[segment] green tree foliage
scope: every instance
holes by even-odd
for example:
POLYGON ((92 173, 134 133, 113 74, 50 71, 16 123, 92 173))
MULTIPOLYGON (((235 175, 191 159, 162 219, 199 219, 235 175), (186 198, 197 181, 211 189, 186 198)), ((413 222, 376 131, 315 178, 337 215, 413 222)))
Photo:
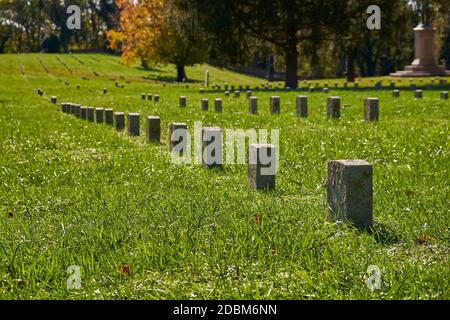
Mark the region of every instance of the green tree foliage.
MULTIPOLYGON (((448 0, 275 0, 271 1, 255 0, 167 0, 162 15, 171 33, 159 38, 157 56, 151 46, 141 46, 149 51, 140 53, 145 63, 145 55, 164 57, 165 62, 174 63, 177 67, 203 61, 206 55, 211 62, 223 66, 245 66, 266 63, 268 55, 274 55, 277 70, 284 72, 287 86, 296 87, 298 76, 312 78, 339 76, 345 75, 350 82, 358 76, 384 75, 399 69, 412 61, 414 50, 414 35, 412 30, 420 21, 420 15, 437 29, 437 58, 450 61, 450 6, 448 0), (381 9, 382 22, 381 30, 369 30, 365 25, 369 15, 365 10, 371 5, 378 5, 381 9)), ((108 45, 106 35, 109 30, 120 31, 120 11, 117 5, 118 1, 97 0, 0 0, 0 52, 33 52, 41 50, 42 41, 55 33, 63 49, 106 49, 108 45), (68 5, 78 5, 82 11, 82 30, 68 30, 66 26, 68 5)), ((121 0, 134 4, 145 1, 121 0)))
POLYGON ((70 45, 76 48, 106 48, 106 30, 117 27, 118 23, 119 13, 114 1, 102 0, 30 0, 26 1, 20 0, 0 0, 0 52, 39 52, 41 43, 52 34, 57 34, 60 42, 65 51, 69 50, 70 45), (68 18, 67 9, 71 5, 78 5, 82 12, 82 30, 68 30, 66 23, 68 18))

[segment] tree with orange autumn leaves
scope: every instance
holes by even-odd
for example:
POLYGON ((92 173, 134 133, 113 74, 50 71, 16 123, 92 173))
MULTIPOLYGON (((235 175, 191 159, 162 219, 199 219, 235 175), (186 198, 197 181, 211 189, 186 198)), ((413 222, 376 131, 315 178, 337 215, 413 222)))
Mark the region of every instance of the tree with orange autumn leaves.
POLYGON ((129 64, 139 59, 145 68, 150 63, 174 64, 177 69, 177 81, 181 82, 188 79, 185 72, 185 66, 203 62, 206 58, 206 50, 199 45, 203 42, 200 37, 201 32, 195 22, 195 18, 187 12, 178 10, 173 0, 115 0, 120 10, 120 30, 108 32, 108 39, 111 49, 122 51, 122 61, 129 64))

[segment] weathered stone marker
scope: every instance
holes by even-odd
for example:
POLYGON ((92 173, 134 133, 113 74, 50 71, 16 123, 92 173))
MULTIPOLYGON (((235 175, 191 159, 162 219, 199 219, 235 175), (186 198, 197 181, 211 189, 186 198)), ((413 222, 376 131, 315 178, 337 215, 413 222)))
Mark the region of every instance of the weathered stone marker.
POLYGON ((229 93, 230 95, 229 91, 225 91, 225 96, 228 97, 229 97, 229 93))
POLYGON ((65 103, 65 113, 69 113, 75 115, 76 105, 72 103, 65 103))
POLYGON ((187 100, 185 96, 180 96, 179 99, 179 106, 183 108, 187 106, 187 100))
POLYGON ((75 113, 75 117, 80 118, 81 116, 81 105, 74 104, 76 105, 74 105, 75 113))
POLYGON ((146 94, 145 93, 141 93, 141 98, 142 100, 146 100, 146 94))
POLYGON ((140 134, 140 114, 138 113, 128 113, 128 135, 131 136, 139 136, 140 134))
POLYGON ((216 127, 205 127, 207 128, 202 128, 202 132, 201 136, 202 140, 202 164, 207 167, 212 168, 220 166, 223 162, 222 141, 222 133, 220 128, 216 127))
POLYGON ((66 104, 67 103, 62 103, 61 106, 61 111, 64 113, 68 113, 68 112, 70 105, 66 104))
POLYGON ((329 217, 330 221, 341 221, 350 222, 360 229, 366 229, 371 227, 373 223, 372 211, 373 209, 373 197, 372 166, 368 162, 361 160, 337 160, 328 162, 327 194, 329 217))
POLYGON ((440 98, 443 100, 448 100, 449 98, 449 93, 448 91, 444 91, 440 93, 440 98))
POLYGON ((251 96, 248 101, 249 107, 248 105, 248 110, 249 114, 257 114, 257 110, 258 98, 254 96, 251 96))
POLYGON ((222 112, 222 99, 218 98, 216 98, 214 102, 215 110, 217 112, 222 112))
POLYGON ((422 90, 416 90, 414 96, 416 99, 421 99, 423 98, 423 94, 422 90))
POLYGON ((340 97, 329 97, 327 103, 327 115, 328 119, 339 119, 340 117, 340 108, 341 102, 340 97))
POLYGON ((272 96, 270 99, 270 113, 273 114, 279 114, 280 112, 280 97, 278 96, 272 96))
POLYGON ((154 101, 155 103, 159 103, 160 98, 159 95, 155 95, 154 97, 154 101))
POLYGON ((103 94, 107 94, 108 91, 105 87, 103 90, 103 94))
POLYGON ((206 111, 208 111, 209 107, 209 100, 205 98, 201 99, 201 110, 206 111))
POLYGON ((235 98, 240 97, 240 91, 238 90, 236 90, 234 94, 234 97, 237 97, 235 98))
POLYGON ((76 105, 72 103, 66 103, 66 113, 69 113, 75 116, 76 116, 76 105))
POLYGON ((249 89, 248 91, 247 89, 246 94, 247 99, 251 97, 252 95, 252 93, 249 89))
POLYGON ((323 93, 327 94, 329 91, 330 90, 326 87, 322 89, 323 93))
POLYGON ((364 102, 364 120, 367 121, 378 121, 379 119, 379 99, 377 98, 366 98, 364 102))
POLYGON ((104 112, 105 118, 105 122, 108 126, 109 125, 113 126, 114 122, 113 120, 114 118, 114 113, 113 109, 105 109, 104 112))
POLYGON ((69 103, 67 109, 68 107, 68 113, 69 113, 76 117, 79 117, 79 105, 73 104, 74 103, 69 103))
POLYGON ((88 119, 87 118, 87 108, 85 107, 80 107, 80 118, 84 120, 88 119))
POLYGON ((252 189, 257 190, 270 190, 275 189, 276 161, 276 150, 274 145, 268 144, 252 144, 249 146, 248 157, 248 180, 250 185, 252 189))
POLYGON ((125 114, 122 112, 115 112, 114 115, 115 128, 120 131, 125 129, 125 114))
POLYGON ((103 124, 104 122, 104 118, 105 110, 102 108, 96 108, 96 123, 99 124, 103 124))
POLYGON ((147 93, 147 99, 148 101, 152 101, 153 97, 153 95, 149 93, 148 95, 147 93))
POLYGON ((297 116, 306 118, 308 115, 308 100, 307 96, 297 96, 296 101, 296 106, 297 116))
POLYGON ((187 138, 188 134, 187 129, 188 129, 187 124, 183 123, 171 123, 169 127, 169 148, 172 153, 176 147, 176 151, 180 151, 181 155, 187 148, 187 145, 189 142, 187 138))
POLYGON ((87 107, 86 110, 86 119, 90 122, 94 122, 94 107, 87 107))
POLYGON ((51 103, 56 104, 57 102, 57 97, 56 96, 52 96, 51 99, 51 103))
POLYGON ((160 117, 156 116, 148 116, 147 118, 146 133, 146 138, 148 142, 160 142, 161 130, 161 124, 160 117))
POLYGON ((396 90, 393 90, 392 95, 394 98, 398 98, 400 95, 400 91, 398 89, 394 89, 396 90))

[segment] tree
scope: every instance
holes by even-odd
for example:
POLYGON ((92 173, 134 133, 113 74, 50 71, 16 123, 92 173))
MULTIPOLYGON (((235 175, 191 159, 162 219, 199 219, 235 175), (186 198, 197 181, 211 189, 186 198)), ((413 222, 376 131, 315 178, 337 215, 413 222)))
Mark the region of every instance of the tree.
POLYGON ((285 63, 285 85, 296 89, 298 80, 297 76, 299 56, 299 44, 303 42, 310 42, 316 44, 330 38, 334 22, 340 17, 337 8, 341 7, 341 1, 335 0, 322 1, 312 0, 277 0, 269 1, 247 0, 225 0, 221 1, 201 0, 187 0, 191 5, 190 10, 194 9, 199 16, 203 26, 213 37, 215 41, 225 53, 232 52, 234 47, 243 43, 246 37, 260 40, 274 46, 275 50, 283 55, 285 63), (224 41, 220 39, 228 38, 224 41))
POLYGON ((337 50, 341 52, 345 59, 345 70, 344 74, 348 82, 354 82, 356 75, 356 66, 359 66, 359 70, 362 76, 373 76, 379 72, 388 73, 394 71, 389 69, 393 68, 397 63, 391 60, 395 57, 402 62, 406 61, 411 51, 406 44, 411 41, 410 31, 413 27, 409 22, 411 17, 405 0, 346 0, 341 10, 341 18, 336 21, 337 26, 334 41, 337 45, 337 50), (366 10, 370 5, 376 5, 380 7, 381 11, 381 29, 376 29, 372 30, 367 27, 366 22, 369 15, 366 10), (381 60, 383 60, 383 68, 377 69, 381 60))
POLYGON ((200 30, 196 27, 195 18, 187 12, 178 10, 170 0, 143 0, 138 2, 127 0, 118 0, 118 5, 120 9, 120 26, 119 35, 114 31, 107 35, 116 42, 111 44, 112 50, 117 49, 117 45, 121 43, 122 59, 125 63, 129 63, 139 58, 144 66, 150 61, 157 63, 173 63, 177 69, 177 81, 181 82, 186 79, 185 66, 203 62, 205 58, 205 51, 201 46, 200 30))

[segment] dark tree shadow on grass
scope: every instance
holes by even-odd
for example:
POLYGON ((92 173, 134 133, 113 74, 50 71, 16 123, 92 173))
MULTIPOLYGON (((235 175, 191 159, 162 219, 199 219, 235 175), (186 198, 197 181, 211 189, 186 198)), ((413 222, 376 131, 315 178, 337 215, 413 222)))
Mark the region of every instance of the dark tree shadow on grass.
MULTIPOLYGON (((143 80, 148 80, 161 82, 170 83, 179 83, 176 77, 162 76, 146 76, 141 78, 145 79, 143 80)), ((195 84, 202 83, 202 81, 196 80, 189 80, 189 79, 184 82, 180 83, 181 84, 195 84)))

